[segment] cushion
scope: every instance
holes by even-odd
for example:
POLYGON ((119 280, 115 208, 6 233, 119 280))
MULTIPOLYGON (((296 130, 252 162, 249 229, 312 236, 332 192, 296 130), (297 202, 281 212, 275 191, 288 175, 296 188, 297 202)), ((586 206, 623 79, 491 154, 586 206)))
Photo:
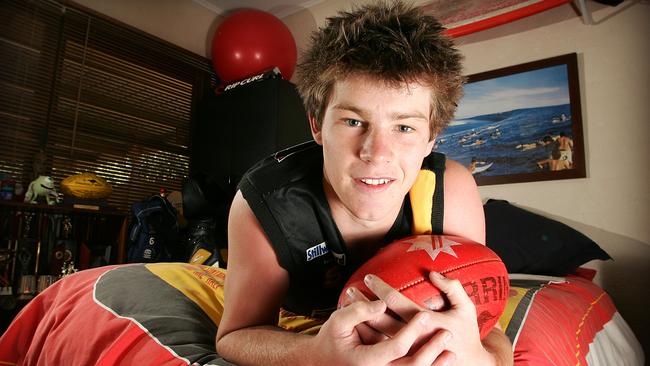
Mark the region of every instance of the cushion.
POLYGON ((554 277, 523 274, 510 275, 510 294, 507 307, 498 322, 512 343, 514 354, 514 366, 545 365, 644 365, 643 348, 627 323, 618 312, 612 300, 604 290, 587 279, 578 276, 554 277))
POLYGON ((565 224, 531 212, 515 206, 504 200, 496 200, 490 199, 484 206, 486 225, 486 234, 487 246, 496 252, 503 260, 509 273, 524 273, 557 276, 563 276, 574 272, 578 267, 591 260, 596 259, 606 260, 612 258, 593 241, 586 236, 565 224))
POLYGON ((12 322, 0 340, 0 365, 145 365, 168 366, 195 365, 233 365, 219 357, 215 349, 215 338, 223 307, 223 285, 226 271, 218 268, 182 263, 137 264, 106 266, 77 272, 58 281, 30 301, 12 322))

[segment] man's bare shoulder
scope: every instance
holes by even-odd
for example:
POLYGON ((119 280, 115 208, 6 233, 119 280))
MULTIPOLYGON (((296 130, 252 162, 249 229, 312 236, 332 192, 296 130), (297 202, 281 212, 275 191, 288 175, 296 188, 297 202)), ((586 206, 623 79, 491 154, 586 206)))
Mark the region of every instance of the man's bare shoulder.
MULTIPOLYGON (((235 257, 230 259, 237 260, 242 259, 244 263, 249 264, 252 262, 268 262, 273 265, 272 268, 279 267, 275 253, 269 240, 260 224, 248 203, 239 190, 232 201, 228 224, 229 250, 233 255, 242 254, 246 254, 243 258, 235 257)), ((240 263, 236 261, 233 265, 239 265, 240 263)), ((231 264, 229 259, 229 268, 231 264)))
POLYGON ((467 168, 458 162, 454 160, 450 159, 446 159, 445 174, 445 179, 451 180, 455 183, 465 183, 470 185, 475 186, 475 182, 471 173, 467 168))
POLYGON ((443 230, 445 234, 456 235, 471 239, 480 243, 485 243, 485 224, 481 198, 478 191, 474 178, 467 168, 453 160, 447 158, 444 185, 444 217, 443 230))

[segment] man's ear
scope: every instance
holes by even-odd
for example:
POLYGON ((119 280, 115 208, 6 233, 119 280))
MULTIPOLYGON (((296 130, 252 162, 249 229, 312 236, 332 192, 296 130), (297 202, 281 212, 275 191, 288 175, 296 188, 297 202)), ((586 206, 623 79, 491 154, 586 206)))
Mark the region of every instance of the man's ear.
POLYGON ((320 128, 319 128, 315 118, 313 116, 309 116, 308 118, 312 135, 314 140, 317 144, 322 145, 322 133, 320 128))
POLYGON ((435 147, 435 142, 437 135, 434 135, 430 141, 428 142, 427 147, 427 151, 433 151, 434 145, 435 147))

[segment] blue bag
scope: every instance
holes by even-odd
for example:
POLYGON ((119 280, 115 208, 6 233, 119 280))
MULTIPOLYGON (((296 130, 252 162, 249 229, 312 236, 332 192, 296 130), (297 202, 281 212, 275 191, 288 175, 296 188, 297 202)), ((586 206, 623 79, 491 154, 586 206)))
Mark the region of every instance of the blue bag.
POLYGON ((134 203, 131 210, 133 215, 129 238, 129 247, 127 255, 128 262, 161 262, 182 260, 183 250, 180 240, 178 218, 174 208, 163 196, 155 195, 144 200, 134 203))

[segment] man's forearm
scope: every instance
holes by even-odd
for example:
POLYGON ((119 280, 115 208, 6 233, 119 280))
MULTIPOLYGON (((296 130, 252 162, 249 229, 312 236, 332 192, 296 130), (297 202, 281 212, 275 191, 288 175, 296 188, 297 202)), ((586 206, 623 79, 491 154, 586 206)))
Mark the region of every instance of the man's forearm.
POLYGON ((309 348, 309 342, 312 336, 289 332, 277 327, 265 326, 263 327, 252 327, 234 331, 223 336, 217 343, 217 351, 221 357, 238 365, 306 365, 311 364, 309 348))
POLYGON ((483 346, 494 358, 497 366, 512 366, 514 361, 513 358, 513 354, 512 345, 509 339, 500 328, 495 327, 482 341, 483 346))

